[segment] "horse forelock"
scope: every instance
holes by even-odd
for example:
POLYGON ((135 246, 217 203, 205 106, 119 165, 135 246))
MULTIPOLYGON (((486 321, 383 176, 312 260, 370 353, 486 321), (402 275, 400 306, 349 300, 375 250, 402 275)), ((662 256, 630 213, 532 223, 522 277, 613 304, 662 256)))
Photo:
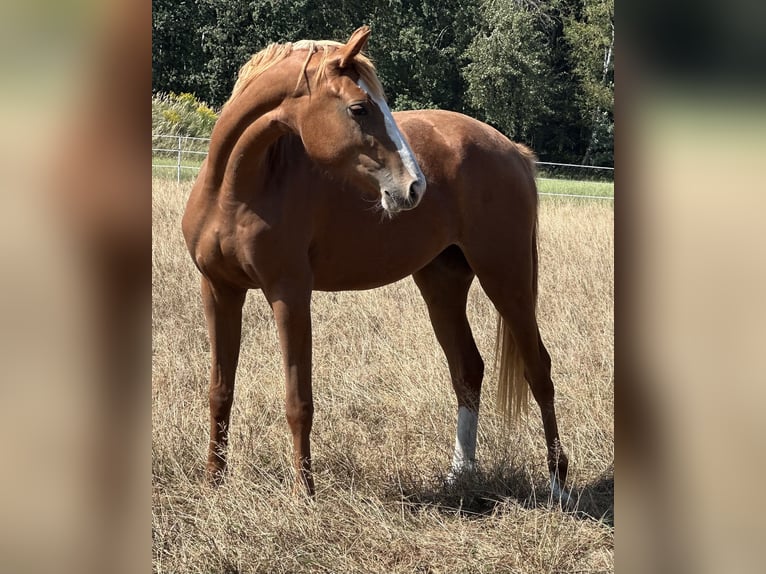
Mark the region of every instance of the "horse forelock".
MULTIPOLYGON (((379 97, 385 100, 385 94, 382 86, 377 76, 374 65, 370 58, 360 53, 354 57, 353 61, 354 67, 361 79, 365 81, 370 88, 374 97, 379 97)), ((309 41, 310 43, 318 45, 315 51, 323 50, 323 54, 317 69, 316 81, 321 81, 325 73, 329 55, 344 44, 332 41, 313 42, 309 41)), ((310 60, 310 55, 306 60, 302 74, 301 79, 303 79, 306 68, 310 60)))
MULTIPOLYGON (((227 104, 236 98, 256 78, 272 67, 296 52, 303 51, 307 52, 296 86, 296 90, 306 78, 306 72, 314 54, 322 51, 322 56, 317 68, 315 83, 321 81, 325 74, 329 55, 345 44, 329 40, 301 40, 296 42, 273 43, 255 54, 240 68, 237 79, 227 104)), ((386 99, 382 86, 377 76, 373 62, 366 56, 360 53, 355 56, 353 63, 356 71, 372 90, 374 96, 386 99)))

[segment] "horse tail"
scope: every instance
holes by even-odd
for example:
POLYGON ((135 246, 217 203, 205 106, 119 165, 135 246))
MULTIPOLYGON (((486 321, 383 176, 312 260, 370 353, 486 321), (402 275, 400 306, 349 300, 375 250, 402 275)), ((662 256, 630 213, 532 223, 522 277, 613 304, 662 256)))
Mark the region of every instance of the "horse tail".
POLYGON ((506 321, 498 314, 496 341, 496 364, 499 360, 498 380, 497 409, 501 414, 506 425, 510 426, 519 420, 522 414, 526 414, 528 410, 528 402, 529 386, 524 375, 524 364, 510 328, 506 321))
MULTIPOLYGON (((511 426, 528 412, 529 400, 529 386, 524 373, 524 363, 510 327, 498 312, 495 352, 495 366, 499 360, 498 380, 497 409, 501 414, 506 425, 511 426)), ((529 182, 534 193, 534 218, 531 233, 532 287, 536 313, 538 282, 538 253, 537 238, 538 198, 536 182, 536 155, 528 148, 520 144, 514 143, 524 161, 524 168, 527 173, 529 182)))

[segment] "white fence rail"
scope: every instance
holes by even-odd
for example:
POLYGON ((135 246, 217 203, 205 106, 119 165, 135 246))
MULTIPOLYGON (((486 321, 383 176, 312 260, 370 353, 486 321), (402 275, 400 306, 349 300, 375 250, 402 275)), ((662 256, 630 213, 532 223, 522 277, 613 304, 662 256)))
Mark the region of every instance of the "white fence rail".
MULTIPOLYGON (((153 169, 172 169, 176 171, 176 179, 179 184, 182 178, 182 170, 200 170, 199 166, 183 165, 183 158, 188 155, 195 156, 201 159, 207 154, 207 143, 211 138, 204 138, 175 135, 152 135, 153 146, 157 140, 172 142, 160 147, 152 147, 153 169), (160 153, 174 159, 174 164, 160 164, 154 163, 155 154, 160 153), (191 149, 195 147, 205 147, 204 151, 200 149, 191 149)), ((600 170, 614 172, 614 167, 584 165, 576 164, 538 161, 538 166, 551 166, 578 169, 600 170)), ((538 192, 541 195, 580 198, 613 200, 614 196, 605 196, 544 192, 538 192)), ((537 179, 553 181, 558 179, 542 177, 537 179)))

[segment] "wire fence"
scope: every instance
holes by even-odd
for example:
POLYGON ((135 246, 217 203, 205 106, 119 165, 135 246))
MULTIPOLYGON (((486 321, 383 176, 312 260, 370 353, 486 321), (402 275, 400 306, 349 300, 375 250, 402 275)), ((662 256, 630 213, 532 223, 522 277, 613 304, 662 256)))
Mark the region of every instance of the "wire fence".
MULTIPOLYGON (((152 170, 175 170, 176 181, 179 183, 196 176, 207 153, 210 138, 206 138, 175 135, 152 135, 152 170)), ((565 163, 538 161, 538 180, 549 182, 585 182, 614 184, 614 167, 585 165, 565 163)), ((613 189, 611 194, 603 195, 571 193, 560 193, 552 191, 540 191, 538 195, 580 198, 614 200, 613 189)))

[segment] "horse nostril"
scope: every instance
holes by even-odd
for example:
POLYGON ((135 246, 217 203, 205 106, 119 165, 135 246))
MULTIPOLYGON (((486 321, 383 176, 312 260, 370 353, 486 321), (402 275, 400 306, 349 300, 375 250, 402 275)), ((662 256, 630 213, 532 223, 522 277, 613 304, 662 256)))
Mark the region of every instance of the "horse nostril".
POLYGON ((418 199, 418 182, 413 182, 410 187, 407 200, 410 204, 414 204, 418 199))
POLYGON ((384 190, 384 194, 388 197, 391 198, 391 195, 389 191, 388 190, 384 190))

